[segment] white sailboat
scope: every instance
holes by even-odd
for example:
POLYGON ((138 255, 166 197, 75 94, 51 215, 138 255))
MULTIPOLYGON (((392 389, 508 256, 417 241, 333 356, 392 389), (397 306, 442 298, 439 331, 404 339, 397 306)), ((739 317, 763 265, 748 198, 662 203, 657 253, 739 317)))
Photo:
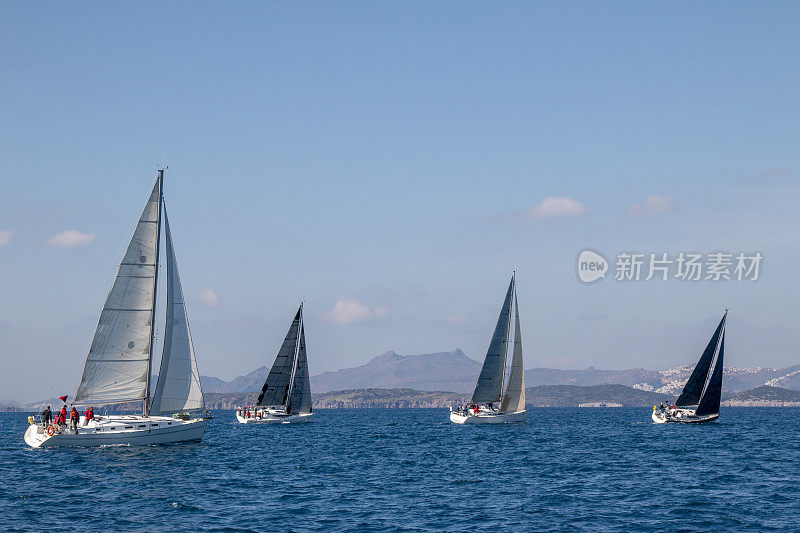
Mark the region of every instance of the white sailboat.
POLYGON ((459 424, 492 424, 522 422, 526 420, 527 414, 525 399, 525 388, 521 333, 514 274, 511 280, 489 348, 470 403, 450 412, 450 421, 459 424), (515 323, 512 362, 508 382, 503 391, 509 338, 512 302, 513 302, 515 323))
POLYGON ((206 426, 205 407, 171 235, 165 207, 163 211, 166 235, 167 281, 166 323, 164 345, 158 378, 152 399, 150 393, 158 271, 159 246, 163 197, 163 170, 159 170, 156 182, 120 265, 114 282, 105 302, 85 364, 74 402, 76 407, 111 405, 139 401, 143 402, 143 415, 127 415, 97 416, 88 421, 82 416, 76 430, 38 423, 34 419, 25 432, 24 441, 32 447, 123 445, 142 445, 201 440, 206 426))
POLYGON ((255 404, 237 409, 236 416, 239 422, 245 424, 304 423, 313 421, 312 403, 305 336, 303 321, 303 307, 301 303, 255 404))
POLYGON ((661 407, 654 406, 651 418, 656 424, 669 423, 702 423, 717 420, 719 416, 722 389, 725 333, 727 309, 720 322, 680 395, 673 406, 661 407))

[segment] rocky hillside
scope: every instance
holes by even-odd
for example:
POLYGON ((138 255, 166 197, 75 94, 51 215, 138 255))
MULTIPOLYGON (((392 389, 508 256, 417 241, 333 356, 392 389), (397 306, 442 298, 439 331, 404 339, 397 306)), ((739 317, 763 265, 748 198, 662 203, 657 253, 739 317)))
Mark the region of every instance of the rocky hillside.
POLYGON ((225 381, 216 377, 206 376, 201 376, 201 383, 204 392, 215 393, 235 393, 260 391, 269 372, 269 367, 265 366, 261 366, 254 370, 243 376, 239 376, 231 381, 225 381))
POLYGON ((316 392, 370 388, 404 388, 431 391, 444 391, 467 392, 473 390, 481 364, 465 355, 461 348, 451 352, 411 355, 401 355, 392 351, 386 352, 374 358, 364 365, 357 367, 322 373, 311 377, 312 390, 316 392))
POLYGON ((793 407, 800 406, 800 391, 765 385, 746 391, 735 394, 723 402, 723 405, 731 406, 772 407, 793 407))
POLYGON ((468 395, 448 392, 428 392, 409 389, 359 389, 324 393, 314 396, 314 405, 320 408, 438 408, 465 403, 468 399, 468 395))
POLYGON ((534 407, 579 407, 588 404, 602 404, 629 407, 650 407, 661 402, 668 402, 675 399, 662 394, 639 390, 620 384, 607 384, 603 385, 582 386, 566 385, 545 385, 526 389, 526 402, 534 407))

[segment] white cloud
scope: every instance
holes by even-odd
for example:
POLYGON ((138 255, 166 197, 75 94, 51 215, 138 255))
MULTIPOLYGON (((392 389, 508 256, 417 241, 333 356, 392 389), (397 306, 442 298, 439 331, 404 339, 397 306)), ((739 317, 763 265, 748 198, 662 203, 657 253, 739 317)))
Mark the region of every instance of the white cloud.
POLYGON ((564 197, 546 197, 539 203, 521 212, 521 218, 528 219, 538 219, 560 217, 573 217, 585 214, 588 210, 587 206, 582 203, 570 198, 564 197))
POLYGON ((650 195, 642 203, 635 203, 630 206, 628 210, 629 214, 637 215, 646 214, 654 214, 666 212, 670 210, 674 207, 674 201, 672 197, 667 195, 650 195))
POLYGON ((0 248, 9 244, 13 236, 13 231, 7 230, 0 230, 0 248))
POLYGON ((64 232, 56 234, 49 238, 47 242, 48 246, 66 248, 86 246, 92 243, 95 239, 95 233, 85 233, 75 230, 69 230, 64 232))
POLYGON ((338 324, 346 324, 378 319, 387 316, 389 311, 387 307, 382 306, 371 308, 366 304, 356 299, 340 296, 332 309, 323 313, 323 318, 328 321, 338 324))
POLYGON ((215 291, 209 288, 201 291, 200 296, 200 300, 203 305, 209 307, 216 307, 221 305, 221 301, 219 297, 215 291))
POLYGON ((444 318, 443 321, 450 324, 467 324, 473 321, 471 317, 465 314, 455 314, 444 318))

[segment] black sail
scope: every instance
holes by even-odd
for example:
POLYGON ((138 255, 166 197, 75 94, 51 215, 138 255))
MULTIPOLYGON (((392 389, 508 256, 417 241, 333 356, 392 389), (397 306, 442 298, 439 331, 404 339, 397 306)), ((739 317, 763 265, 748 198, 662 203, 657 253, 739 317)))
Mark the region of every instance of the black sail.
POLYGON ((296 356, 301 310, 299 309, 293 321, 260 393, 257 402, 257 406, 275 406, 286 405, 289 386, 296 356))
POLYGON ((489 403, 501 401, 504 382, 512 298, 515 280, 512 276, 503 305, 500 312, 494 333, 487 352, 471 401, 473 403, 489 403))
POLYGON ((698 404, 709 374, 710 369, 725 322, 727 314, 727 311, 723 316, 717 328, 685 386, 675 405, 679 407, 694 405, 698 404))
POLYGON ((312 401, 306 348, 306 344, 303 325, 301 323, 300 330, 300 339, 299 343, 296 367, 288 405, 286 409, 289 414, 303 414, 312 412, 312 401))
POLYGON ((704 393, 696 410, 695 414, 699 416, 715 414, 719 414, 723 376, 724 337, 724 332, 721 339, 719 351, 714 369, 705 392, 704 393))

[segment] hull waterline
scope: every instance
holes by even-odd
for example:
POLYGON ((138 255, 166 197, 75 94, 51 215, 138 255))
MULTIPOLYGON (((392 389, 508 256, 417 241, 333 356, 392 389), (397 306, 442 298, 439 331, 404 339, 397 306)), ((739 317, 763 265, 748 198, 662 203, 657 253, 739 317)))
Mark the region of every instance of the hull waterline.
POLYGON ((519 423, 527 421, 527 409, 521 411, 504 413, 500 412, 489 412, 479 411, 478 414, 466 414, 462 412, 450 411, 450 421, 457 424, 498 424, 519 423))
POLYGON ((307 413, 292 415, 281 415, 267 414, 259 418, 252 417, 248 418, 241 416, 237 411, 236 416, 238 422, 244 424, 289 424, 306 423, 313 422, 314 417, 314 413, 307 413))
POLYGON ((693 410, 685 409, 679 409, 672 413, 666 413, 654 410, 651 415, 652 420, 657 424, 672 423, 691 423, 696 424, 716 421, 719 417, 719 413, 708 415, 697 416, 693 410))

